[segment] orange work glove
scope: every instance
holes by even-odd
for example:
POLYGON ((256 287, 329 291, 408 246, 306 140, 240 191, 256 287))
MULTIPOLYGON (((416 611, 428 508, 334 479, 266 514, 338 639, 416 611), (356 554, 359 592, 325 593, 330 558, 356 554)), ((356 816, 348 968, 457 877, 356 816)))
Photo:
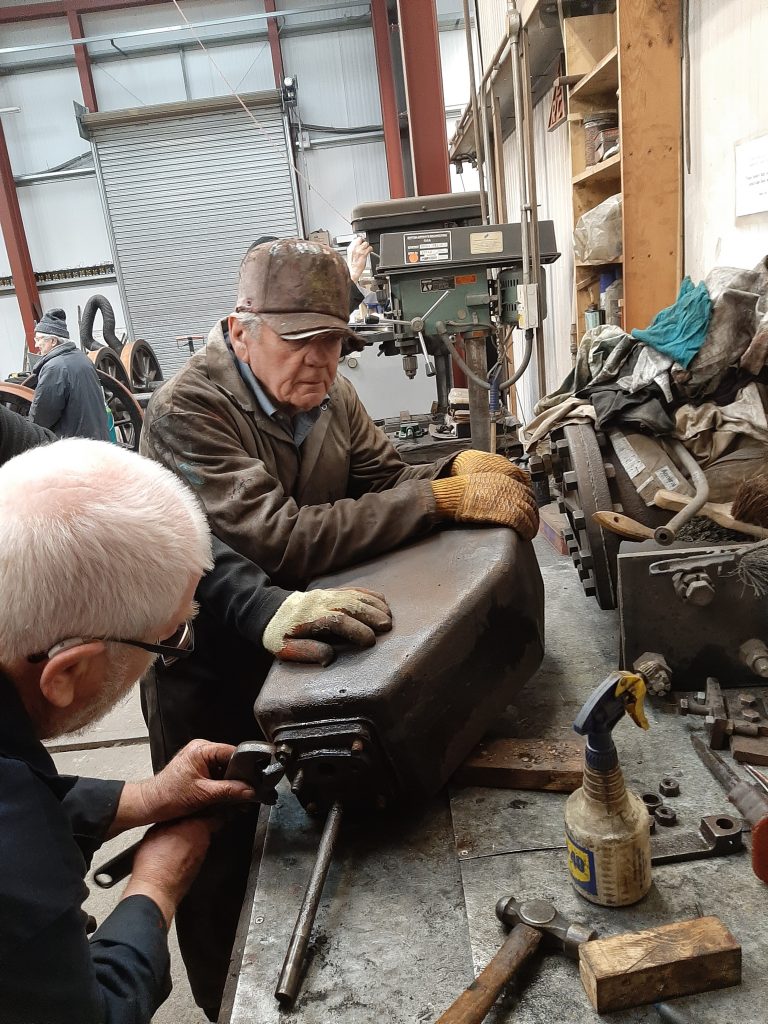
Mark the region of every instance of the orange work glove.
POLYGON ((504 456, 478 450, 471 449, 460 452, 451 463, 450 476, 464 476, 474 474, 502 474, 526 483, 530 481, 527 473, 513 464, 504 456))
POLYGON ((524 539, 530 540, 537 534, 539 522, 538 510, 530 485, 526 482, 502 473, 477 473, 471 475, 454 477, 433 481, 431 485, 436 501, 438 513, 444 518, 466 523, 481 523, 501 525, 515 529, 524 539))

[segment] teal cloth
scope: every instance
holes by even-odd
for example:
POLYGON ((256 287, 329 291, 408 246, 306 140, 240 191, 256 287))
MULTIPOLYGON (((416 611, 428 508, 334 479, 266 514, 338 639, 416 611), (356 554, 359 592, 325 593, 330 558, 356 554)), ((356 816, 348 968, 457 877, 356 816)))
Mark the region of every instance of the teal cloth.
POLYGON ((659 312, 646 330, 632 330, 632 337, 665 354, 686 369, 704 344, 712 311, 712 302, 704 282, 694 286, 689 276, 684 278, 675 303, 659 312))

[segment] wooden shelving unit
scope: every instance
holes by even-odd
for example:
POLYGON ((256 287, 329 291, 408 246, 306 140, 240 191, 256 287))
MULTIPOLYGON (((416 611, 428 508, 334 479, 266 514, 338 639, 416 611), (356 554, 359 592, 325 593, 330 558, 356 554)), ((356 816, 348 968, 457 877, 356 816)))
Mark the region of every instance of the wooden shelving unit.
MULTIPOLYGON (((659 310, 675 301, 681 275, 681 211, 680 0, 666 0, 665 4, 641 4, 634 0, 618 0, 616 13, 564 19, 564 38, 567 76, 581 76, 568 92, 573 209, 573 222, 610 196, 621 193, 623 208, 623 257, 609 264, 623 268, 625 330, 646 327, 659 310), (586 166, 584 116, 604 109, 618 111, 620 152, 599 164, 586 166)), ((575 310, 579 337, 585 330, 584 312, 590 303, 598 300, 600 266, 575 264, 575 310)))

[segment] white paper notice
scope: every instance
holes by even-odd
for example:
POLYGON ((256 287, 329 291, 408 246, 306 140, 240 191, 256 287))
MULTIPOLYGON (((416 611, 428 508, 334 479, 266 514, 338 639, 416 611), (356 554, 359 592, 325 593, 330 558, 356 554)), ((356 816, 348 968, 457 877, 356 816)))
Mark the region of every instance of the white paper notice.
POLYGON ((735 147, 735 167, 736 217, 768 211, 768 134, 754 139, 737 143, 735 147))

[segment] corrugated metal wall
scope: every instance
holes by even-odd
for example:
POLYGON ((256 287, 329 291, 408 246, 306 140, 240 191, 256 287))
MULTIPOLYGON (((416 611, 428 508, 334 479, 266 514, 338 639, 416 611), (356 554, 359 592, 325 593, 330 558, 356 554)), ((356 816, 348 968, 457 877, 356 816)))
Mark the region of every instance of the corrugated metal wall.
POLYGON ((691 137, 692 163, 690 175, 684 172, 685 204, 685 270, 697 281, 716 265, 751 267, 768 252, 768 213, 735 218, 735 142, 768 132, 768 73, 766 69, 766 44, 768 40, 768 4, 763 0, 690 0, 691 106, 691 137))
POLYGON ((184 364, 189 353, 174 340, 181 335, 206 335, 217 319, 233 309, 239 263, 248 246, 261 234, 296 235, 297 213, 282 111, 273 91, 249 106, 261 127, 247 133, 247 145, 243 140, 246 116, 240 107, 187 114, 185 105, 159 117, 92 129, 124 301, 130 316, 131 337, 144 339, 152 345, 167 376, 184 364))
MULTIPOLYGON (((557 243, 562 257, 546 269, 548 314, 544 324, 544 339, 547 391, 555 389, 571 368, 570 343, 573 285, 572 218, 570 160, 567 123, 550 132, 546 130, 553 95, 551 90, 534 109, 534 127, 539 218, 554 220, 557 243)), ((516 150, 517 138, 515 132, 504 142, 504 159, 509 221, 520 221, 520 194, 516 150)), ((517 386, 521 418, 527 421, 538 398, 537 377, 534 357, 531 367, 517 386)), ((520 340, 516 344, 516 358, 522 355, 522 344, 520 340)))

